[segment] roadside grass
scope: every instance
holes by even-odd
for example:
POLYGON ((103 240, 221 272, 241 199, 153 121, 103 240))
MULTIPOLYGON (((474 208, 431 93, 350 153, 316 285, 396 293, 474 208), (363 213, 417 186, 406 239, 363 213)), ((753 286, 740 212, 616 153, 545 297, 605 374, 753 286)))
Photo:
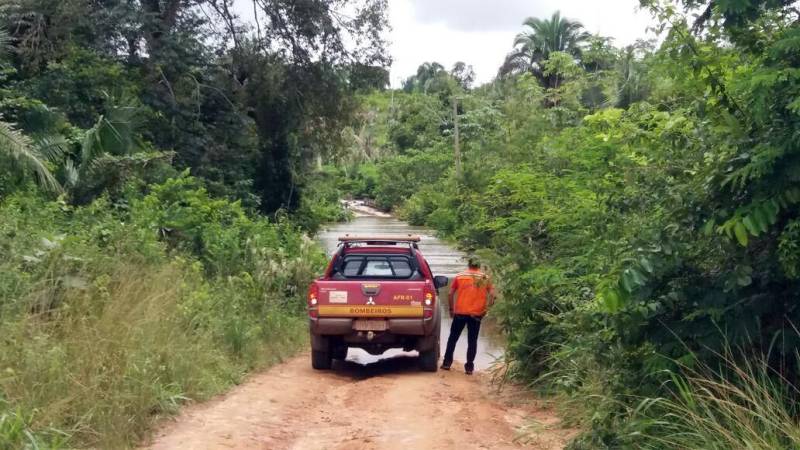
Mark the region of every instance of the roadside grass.
MULTIPOLYGON (((553 404, 564 426, 584 430, 567 446, 569 450, 622 449, 684 450, 781 450, 800 449, 800 388, 797 377, 800 355, 795 355, 795 365, 776 370, 770 363, 770 353, 760 353, 753 345, 747 349, 735 347, 728 343, 716 357, 716 363, 701 363, 695 358, 691 366, 674 360, 676 369, 665 373, 666 382, 661 386, 662 396, 642 397, 632 393, 623 398, 608 393, 617 390, 627 374, 613 373, 587 361, 562 357, 560 370, 542 374, 527 386, 553 404)), ((509 359, 500 380, 516 379, 520 374, 515 372, 516 361, 509 359)))
MULTIPOLYGON (((0 425, 0 447, 32 446, 89 445, 105 448, 128 447, 140 441, 159 417, 177 412, 179 407, 190 399, 203 400, 240 381, 246 371, 279 361, 301 346, 302 320, 277 313, 265 323, 275 325, 252 343, 225 346, 225 339, 217 339, 212 329, 195 328, 182 311, 182 305, 198 293, 196 275, 178 263, 149 268, 121 262, 109 276, 85 289, 67 289, 62 294, 61 309, 25 315, 20 321, 4 322, 0 327, 0 368, 0 385, 7 402, 16 405, 16 410, 4 412, 0 425)), ((222 329, 223 335, 236 335, 235 331, 222 329)), ((44 282, 41 289, 51 289, 53 285, 44 282)), ((44 295, 38 290, 32 297, 44 295)))
POLYGON ((609 387, 601 382, 601 376, 590 382, 578 393, 557 395, 557 402, 564 417, 577 423, 583 429, 592 430, 593 421, 616 417, 614 421, 595 428, 613 430, 614 434, 603 434, 592 431, 583 434, 567 447, 573 450, 604 448, 627 448, 667 450, 772 450, 800 448, 800 388, 797 383, 776 372, 769 364, 769 356, 727 347, 723 353, 718 355, 718 363, 713 366, 705 363, 694 366, 680 365, 680 371, 667 374, 670 381, 664 385, 665 395, 658 397, 629 396, 629 401, 621 401, 606 394, 609 387))
POLYGON ((795 382, 784 377, 769 366, 767 354, 748 358, 736 358, 731 350, 720 356, 722 363, 719 370, 705 364, 697 369, 684 368, 685 377, 672 376, 671 386, 672 396, 645 401, 639 408, 641 412, 633 419, 643 421, 643 435, 647 448, 720 450, 729 449, 767 450, 800 448, 800 402, 800 390, 795 382), (659 413, 654 416, 651 411, 659 413))

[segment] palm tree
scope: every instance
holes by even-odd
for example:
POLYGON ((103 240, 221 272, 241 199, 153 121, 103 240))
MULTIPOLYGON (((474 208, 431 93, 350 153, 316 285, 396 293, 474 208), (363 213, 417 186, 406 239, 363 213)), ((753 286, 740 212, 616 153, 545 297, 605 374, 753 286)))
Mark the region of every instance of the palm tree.
POLYGON ((649 49, 649 42, 637 41, 635 45, 630 45, 624 48, 618 64, 618 69, 620 77, 618 88, 618 94, 617 107, 626 108, 633 103, 640 101, 647 97, 650 87, 646 76, 647 70, 643 60, 649 49))
POLYGON ((0 154, 4 154, 21 166, 23 170, 32 170, 40 186, 47 191, 54 192, 62 192, 62 187, 48 167, 48 163, 60 161, 63 156, 63 143, 59 140, 53 140, 43 139, 36 141, 17 130, 14 125, 0 119, 0 154))
POLYGON ((500 70, 500 75, 504 76, 508 74, 530 72, 540 80, 546 88, 555 87, 556 78, 544 75, 543 62, 547 60, 552 52, 564 52, 572 55, 576 58, 580 56, 582 45, 592 36, 584 30, 580 22, 561 17, 560 12, 556 11, 550 19, 528 18, 523 23, 528 29, 517 35, 514 42, 515 49, 509 54, 500 70))
POLYGON ((426 62, 418 66, 417 73, 403 82, 403 89, 407 92, 417 91, 426 93, 432 90, 436 90, 441 81, 447 77, 448 73, 440 63, 436 62, 426 62))
POLYGON ((118 189, 132 176, 137 174, 141 177, 147 168, 159 162, 171 163, 174 153, 155 151, 140 138, 139 131, 143 125, 142 109, 135 98, 131 97, 114 98, 107 96, 106 114, 100 115, 94 126, 85 132, 79 155, 67 158, 64 164, 65 185, 73 200, 79 203, 89 202, 103 191, 118 189))
MULTIPOLYGON (((17 130, 13 124, 5 121, 0 116, 0 155, 5 155, 21 166, 23 170, 29 170, 33 172, 38 182, 43 189, 53 192, 62 192, 62 187, 48 167, 48 163, 60 160, 63 155, 62 140, 54 138, 43 138, 35 140, 17 130)), ((10 39, 6 30, 0 28, 0 63, 5 58, 10 48, 10 39)))

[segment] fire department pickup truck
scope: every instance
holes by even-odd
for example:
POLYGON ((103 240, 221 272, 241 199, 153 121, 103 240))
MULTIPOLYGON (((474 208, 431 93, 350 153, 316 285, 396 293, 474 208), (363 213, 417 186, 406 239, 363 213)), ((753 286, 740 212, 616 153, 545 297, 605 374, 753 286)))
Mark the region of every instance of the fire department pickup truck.
POLYGON ((382 236, 356 237, 347 235, 339 238, 339 245, 323 276, 313 282, 309 288, 307 303, 310 327, 313 369, 331 369, 333 359, 345 360, 349 347, 361 348, 374 355, 379 355, 391 348, 419 351, 420 369, 428 371, 437 371, 440 348, 441 313, 437 303, 437 290, 449 283, 446 276, 433 276, 430 267, 418 248, 419 236, 382 236))

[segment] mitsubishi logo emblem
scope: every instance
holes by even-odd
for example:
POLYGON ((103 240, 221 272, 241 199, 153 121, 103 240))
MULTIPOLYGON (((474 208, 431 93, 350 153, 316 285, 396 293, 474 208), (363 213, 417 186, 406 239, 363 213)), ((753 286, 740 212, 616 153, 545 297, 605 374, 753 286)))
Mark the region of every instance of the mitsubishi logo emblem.
POLYGON ((372 296, 370 296, 367 301, 366 305, 375 305, 375 304, 374 300, 372 296))

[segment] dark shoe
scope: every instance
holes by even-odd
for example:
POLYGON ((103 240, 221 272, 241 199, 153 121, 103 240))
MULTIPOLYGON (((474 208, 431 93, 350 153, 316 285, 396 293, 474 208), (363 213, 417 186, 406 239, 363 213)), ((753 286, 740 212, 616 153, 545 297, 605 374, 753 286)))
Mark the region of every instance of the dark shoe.
POLYGON ((467 363, 466 365, 465 363, 465 373, 468 375, 472 375, 474 370, 474 365, 472 364, 467 363))
POLYGON ((467 375, 471 375, 473 374, 473 370, 471 369, 465 369, 465 374, 467 375))
POLYGON ((441 369, 444 370, 450 370, 451 368, 451 364, 444 363, 441 365, 441 369))

